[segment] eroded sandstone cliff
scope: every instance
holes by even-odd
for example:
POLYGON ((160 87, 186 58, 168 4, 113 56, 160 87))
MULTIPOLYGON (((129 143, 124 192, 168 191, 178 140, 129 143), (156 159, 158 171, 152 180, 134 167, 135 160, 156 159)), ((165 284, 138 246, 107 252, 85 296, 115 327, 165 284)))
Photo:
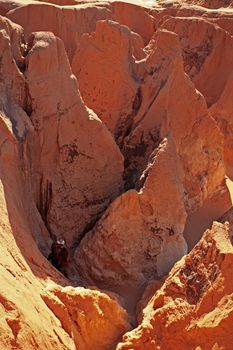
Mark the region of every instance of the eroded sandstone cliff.
POLYGON ((2 282, 0 286, 0 349, 79 349, 83 350, 140 349, 218 349, 231 350, 233 346, 231 327, 233 306, 232 257, 232 208, 231 196, 227 186, 233 178, 233 153, 232 132, 233 104, 231 96, 233 76, 233 14, 230 1, 146 1, 129 3, 122 1, 52 1, 0 0, 0 242, 2 250, 0 265, 2 282), (65 239, 70 258, 65 277, 48 262, 52 242, 61 237, 65 239))

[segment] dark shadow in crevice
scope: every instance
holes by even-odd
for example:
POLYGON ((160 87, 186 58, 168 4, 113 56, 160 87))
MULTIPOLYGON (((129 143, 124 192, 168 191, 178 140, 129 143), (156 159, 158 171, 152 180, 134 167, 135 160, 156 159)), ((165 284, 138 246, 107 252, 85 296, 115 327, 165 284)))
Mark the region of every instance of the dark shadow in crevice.
POLYGON ((36 229, 41 230, 39 222, 37 220, 36 214, 32 209, 27 191, 27 186, 22 187, 22 182, 23 184, 21 173, 18 177, 17 170, 14 174, 12 173, 7 177, 1 174, 0 177, 3 185, 7 212, 14 240, 20 251, 22 256, 32 273, 34 275, 40 279, 46 280, 48 278, 52 280, 56 283, 62 286, 67 286, 73 284, 67 279, 50 264, 40 251, 33 235, 33 229, 38 228, 36 229))

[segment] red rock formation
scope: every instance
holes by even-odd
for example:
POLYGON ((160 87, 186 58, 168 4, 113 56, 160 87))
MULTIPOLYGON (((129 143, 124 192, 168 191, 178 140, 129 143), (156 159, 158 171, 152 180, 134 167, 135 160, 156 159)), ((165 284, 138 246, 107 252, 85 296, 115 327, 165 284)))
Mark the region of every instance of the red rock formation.
POLYGON ((184 73, 179 45, 176 35, 166 31, 158 31, 148 49, 149 55, 146 64, 147 69, 142 88, 142 105, 135 120, 135 125, 128 138, 126 155, 133 165, 133 174, 137 175, 137 165, 142 166, 144 161, 149 161, 146 171, 141 170, 137 188, 139 192, 132 190, 125 193, 120 197, 116 199, 92 231, 86 235, 77 250, 75 258, 82 276, 121 293, 121 289, 127 285, 132 290, 129 297, 132 303, 135 284, 140 289, 147 280, 167 273, 175 262, 186 253, 186 244, 182 236, 187 216, 203 206, 204 202, 214 194, 224 189, 224 168, 222 160, 223 141, 221 133, 216 124, 208 114, 204 99, 195 89, 192 83, 184 73), (154 141, 152 132, 158 135, 157 146, 154 141), (130 146, 133 151, 130 155, 130 146), (138 147, 142 148, 141 154, 138 147), (155 67, 152 71, 149 67, 155 67))
POLYGON ((16 23, 20 24, 24 29, 25 36, 28 37, 32 32, 39 31, 50 31, 60 38, 61 38, 65 46, 67 54, 71 62, 79 43, 79 39, 83 33, 90 32, 95 30, 96 21, 102 19, 111 18, 111 13, 106 6, 92 6, 87 4, 86 6, 74 7, 67 7, 63 8, 52 4, 42 3, 33 4, 29 3, 27 5, 13 9, 7 13, 7 17, 16 23))
POLYGON ((72 69, 74 73, 78 78, 81 93, 86 105, 93 109, 114 135, 117 138, 125 132, 130 125, 131 120, 136 111, 134 111, 135 97, 137 92, 138 84, 132 76, 132 69, 134 49, 134 42, 139 43, 139 46, 144 47, 140 37, 133 33, 126 27, 111 21, 98 21, 96 28, 96 32, 90 35, 84 34, 81 40, 80 47, 75 56, 72 62, 72 69))
MULTIPOLYGON (((56 95, 51 79, 56 77, 51 68, 51 56, 55 69, 60 67, 64 85, 67 89, 68 96, 63 95, 60 106, 65 108, 70 97, 78 110, 75 114, 75 122, 80 123, 80 130, 84 130, 86 124, 92 123, 97 126, 98 131, 102 138, 106 134, 109 145, 114 144, 109 133, 96 116, 89 118, 89 114, 83 105, 77 89, 72 93, 72 87, 76 86, 76 81, 70 74, 69 66, 62 43, 51 34, 35 34, 31 50, 27 58, 25 76, 22 72, 24 68, 24 60, 20 53, 20 48, 25 49, 24 43, 20 41, 23 29, 0 17, 1 26, 0 37, 1 59, 0 140, 0 228, 1 252, 0 265, 2 282, 0 288, 0 326, 1 330, 0 343, 0 349, 73 349, 77 348, 92 349, 94 345, 98 349, 106 349, 115 345, 118 339, 129 327, 126 313, 114 298, 99 291, 84 289, 80 290, 69 287, 68 290, 61 288, 68 283, 48 262, 41 254, 38 248, 33 236, 38 240, 38 244, 44 252, 48 252, 49 236, 45 226, 37 210, 31 191, 31 182, 37 178, 30 178, 30 166, 37 158, 29 160, 33 153, 29 153, 29 144, 25 144, 30 136, 38 147, 37 152, 42 151, 45 160, 44 148, 37 142, 37 135, 33 126, 35 115, 40 120, 40 137, 43 131, 42 122, 48 121, 49 115, 43 120, 44 111, 53 113, 53 107, 57 105, 56 96, 60 97, 58 77, 56 95), (32 99, 32 108, 31 120, 24 110, 28 111, 28 102, 29 92, 32 99), (101 323, 103 334, 96 339, 97 329, 101 323), (93 337, 85 331, 90 323, 93 329, 93 337), (76 303, 80 303, 80 314, 77 315, 76 303), (37 69, 33 74, 32 66, 37 62, 37 69), (64 323, 67 315, 71 315, 68 324, 64 323), (47 104, 43 104, 43 98, 47 94, 47 104), (45 86, 40 91, 38 84, 45 86), (50 94, 53 86, 53 95, 50 94), (49 71, 51 75, 45 75, 49 71), (56 297, 52 293, 58 293, 56 297)), ((72 136, 72 129, 65 128, 59 138, 72 136)), ((50 143, 53 141, 53 127, 50 132, 50 143)), ((95 168, 101 170, 102 159, 95 168)), ((53 157, 53 150, 50 144, 49 154, 53 157)), ((56 172, 54 172, 52 181, 56 179, 56 172)), ((67 115, 67 122, 73 119, 67 115)), ((49 141, 44 139, 42 145, 49 141)), ((68 111, 63 111, 65 117, 68 111)), ((44 132, 49 132, 48 126, 44 132)))
POLYGON ((233 42, 232 38, 225 30, 221 29, 217 26, 212 24, 205 20, 197 18, 171 18, 163 23, 162 28, 178 33, 183 51, 184 63, 184 67, 186 72, 190 77, 199 91, 205 96, 207 104, 211 105, 217 101, 221 94, 226 84, 229 74, 233 68, 233 64, 230 58, 232 56, 233 48, 233 42), (216 62, 218 62, 218 69, 216 69, 216 62))
POLYGON ((131 3, 117 1, 113 1, 112 6, 112 11, 114 16, 114 20, 122 24, 127 26, 134 32, 140 35, 143 39, 145 44, 149 42, 156 28, 156 22, 154 18, 150 13, 150 9, 145 8, 143 5, 146 5, 146 3, 141 2, 140 6, 138 6, 137 1, 135 4, 131 3))
MULTIPOLYGON (((58 0, 41 3, 33 4, 33 1, 26 5, 22 6, 22 0, 17 0, 10 6, 8 5, 7 17, 13 21, 23 26, 26 37, 35 31, 50 31, 63 40, 67 53, 71 63, 76 50, 79 46, 79 40, 83 33, 89 33, 95 31, 96 22, 102 19, 111 19, 128 26, 132 29, 131 30, 142 36, 145 43, 148 43, 155 29, 155 19, 148 14, 149 10, 142 7, 131 4, 116 1, 111 6, 108 2, 98 3, 92 3, 88 1, 82 2, 78 1, 79 6, 63 6, 65 2, 69 5, 69 1, 62 1, 58 0), (144 26, 139 25, 139 20, 144 22, 144 26), (61 6, 55 6, 59 3, 61 6)), ((1 0, 3 3, 5 0, 1 0)))
POLYGON ((232 6, 232 1, 230 0, 185 0, 184 2, 188 4, 198 5, 201 6, 214 9, 217 8, 227 7, 232 6))
POLYGON ((202 239, 191 252, 175 265, 161 289, 152 297, 147 306, 143 311, 143 317, 142 321, 137 328, 123 337, 123 342, 117 346, 117 350, 135 349, 164 349, 168 350, 177 348, 184 349, 231 349, 233 341, 233 336, 230 330, 233 319, 233 286, 231 276, 232 272, 233 254, 233 249, 228 225, 223 225, 215 222, 211 230, 206 231, 202 239))
POLYGON ((63 288, 56 286, 52 286, 43 291, 42 298, 51 310, 61 322, 61 325, 74 341, 77 349, 84 350, 91 350, 94 346, 96 350, 111 349, 120 339, 120 335, 130 329, 130 327, 126 311, 119 306, 118 301, 112 297, 97 290, 93 290, 93 291, 82 288, 77 288, 67 287, 63 288))
POLYGON ((30 165, 33 179, 33 186, 36 192, 38 208, 49 230, 57 236, 64 235, 68 243, 72 244, 102 212, 113 198, 119 194, 122 184, 123 159, 109 132, 93 112, 86 109, 80 97, 75 77, 72 74, 62 42, 50 34, 38 33, 32 38, 31 47, 26 59, 26 67, 25 74, 27 87, 29 112, 35 131, 28 138, 28 147, 32 160, 30 165))
POLYGON ((218 101, 211 107, 210 111, 211 115, 215 118, 225 136, 225 143, 224 154, 226 170, 227 175, 233 180, 233 168, 232 170, 233 162, 232 164, 233 156, 233 145, 232 141, 233 133, 233 113, 231 93, 232 89, 232 85, 233 69, 231 73, 232 74, 228 75, 228 80, 222 93, 218 101))
POLYGON ((0 244, 1 248, 0 267, 1 272, 0 299, 0 349, 67 349, 72 350, 149 349, 232 350, 233 285, 231 281, 232 265, 232 209, 222 216, 232 205, 225 181, 226 174, 232 180, 232 49, 233 17, 231 9, 207 9, 231 4, 221 1, 167 1, 127 3, 123 1, 102 1, 50 0, 46 1, 0 0, 0 45, 0 244), (70 260, 66 278, 47 261, 53 239, 61 236, 67 241, 70 260), (220 216, 230 224, 215 223, 191 252, 183 257, 198 241, 204 229, 220 216), (136 316, 139 326, 122 337, 135 323, 136 316), (87 284, 98 286, 86 289, 87 284))

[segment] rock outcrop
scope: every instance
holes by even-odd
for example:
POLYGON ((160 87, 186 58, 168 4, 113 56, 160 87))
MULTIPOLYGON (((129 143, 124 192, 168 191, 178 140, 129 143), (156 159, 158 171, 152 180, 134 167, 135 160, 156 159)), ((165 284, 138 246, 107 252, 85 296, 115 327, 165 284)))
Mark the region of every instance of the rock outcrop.
POLYGON ((90 350, 94 348, 97 350, 105 350, 112 349, 115 344, 120 340, 121 335, 131 328, 128 319, 126 311, 120 307, 118 300, 111 296, 97 290, 90 290, 82 288, 77 288, 67 287, 63 288, 56 286, 49 286, 42 294, 42 298, 47 305, 60 321, 62 326, 64 329, 74 341, 76 349, 85 350, 90 350))
POLYGON ((150 50, 147 66, 154 67, 145 79, 142 88, 142 106, 136 118, 135 125, 127 139, 127 150, 126 155, 135 167, 131 168, 133 175, 137 175, 137 165, 142 166, 144 162, 148 165, 141 169, 136 188, 125 193, 115 200, 92 231, 86 235, 76 251, 75 260, 82 276, 118 292, 125 286, 133 290, 129 297, 132 302, 135 285, 140 289, 148 280, 166 274, 177 260, 185 254, 187 249, 183 234, 187 216, 203 206, 204 202, 213 195, 224 190, 223 139, 216 122, 209 116, 205 102, 201 94, 197 92, 188 77, 184 74, 180 48, 177 36, 167 31, 158 31, 149 46, 150 50), (152 133, 157 134, 157 146, 152 133))
POLYGON ((233 337, 229 327, 232 323, 233 317, 233 285, 231 280, 233 257, 233 249, 229 227, 229 223, 225 225, 215 222, 211 230, 207 230, 201 240, 190 253, 175 265, 161 289, 155 293, 143 311, 141 321, 139 318, 139 326, 134 330, 123 337, 123 342, 117 346, 117 350, 136 349, 164 349, 168 350, 177 348, 184 349, 231 349, 233 341, 233 337))
MULTIPOLYGON (((22 41, 19 46, 17 41, 23 40, 23 32, 18 26, 14 26, 9 32, 13 45, 4 51, 2 63, 3 67, 3 79, 13 86, 14 91, 3 84, 6 96, 3 100, 3 110, 9 109, 10 118, 18 138, 25 142, 25 163, 28 179, 31 185, 31 191, 34 196, 37 207, 47 228, 52 236, 64 235, 69 245, 79 240, 84 231, 91 226, 111 201, 122 191, 123 157, 107 129, 94 113, 85 107, 79 93, 76 79, 72 74, 62 41, 50 33, 34 33, 27 44, 22 41), (9 66, 13 68, 8 73, 9 66), (16 120, 16 113, 20 114, 16 120)), ((11 28, 8 20, 3 20, 3 26, 11 28)), ((10 44, 7 36, 3 41, 6 45, 10 44)))
POLYGON ((188 4, 203 6, 204 7, 214 9, 228 7, 232 7, 233 4, 231 0, 185 0, 184 2, 188 4))
POLYGON ((233 48, 233 41, 231 35, 216 25, 213 24, 204 19, 196 18, 170 18, 163 23, 161 27, 176 33, 179 37, 183 52, 185 72, 190 76, 196 87, 204 96, 209 107, 218 100, 227 82, 230 73, 232 72, 233 66, 232 60, 229 58, 232 56, 233 48), (216 62, 218 62, 217 70, 216 67, 216 62))
POLYGON ((36 196, 38 208, 49 230, 55 236, 63 235, 69 245, 73 244, 83 233, 102 213, 114 197, 120 193, 122 186, 123 158, 112 137, 104 125, 92 111, 86 109, 80 96, 76 80, 72 74, 62 42, 53 35, 44 33, 35 33, 31 39, 30 49, 25 60, 26 67, 25 72, 28 100, 28 107, 35 132, 28 136, 28 150, 31 160, 30 169, 36 196))
POLYGON ((133 59, 134 50, 137 54, 137 47, 142 50, 143 44, 141 37, 131 32, 126 26, 122 26, 115 22, 111 21, 98 21, 96 28, 96 32, 91 34, 84 34, 81 39, 80 46, 73 59, 72 64, 72 70, 78 79, 81 93, 86 105, 93 109, 117 139, 123 134, 126 133, 136 112, 136 96, 139 85, 132 75, 133 59))
POLYGON ((88 33, 94 31, 97 20, 111 18, 111 13, 106 6, 92 6, 87 3, 86 5, 78 7, 62 7, 47 3, 38 3, 37 4, 29 3, 24 6, 18 7, 7 12, 6 16, 14 22, 22 26, 24 30, 25 35, 28 39, 32 32, 41 31, 49 31, 53 33, 63 41, 67 54, 71 62, 79 43, 79 39, 83 33, 88 33))
MULTIPOLYGON (((29 166, 37 164, 36 171, 45 170, 49 163, 52 167, 54 157, 61 164, 65 157, 62 151, 54 155, 54 143, 67 142, 73 134, 73 130, 77 130, 77 134, 82 131, 79 142, 89 142, 88 132, 93 127, 101 138, 101 143, 107 136, 109 151, 113 154, 112 144, 116 150, 121 164, 122 158, 110 134, 97 117, 85 108, 79 95, 75 78, 72 76, 62 42, 51 34, 39 33, 34 35, 30 52, 24 60, 25 45, 22 41, 22 28, 1 17, 0 45, 1 49, 1 61, 0 138, 0 226, 1 254, 0 265, 1 273, 0 302, 1 326, 0 349, 69 349, 73 350, 77 348, 90 349, 94 346, 98 349, 111 349, 124 332, 130 328, 126 313, 115 298, 96 290, 64 288, 69 283, 61 274, 56 271, 42 255, 37 246, 46 254, 49 250, 50 237, 45 222, 38 212, 32 186, 36 187, 36 175, 29 166), (67 117, 65 122, 72 124, 71 129, 63 124, 61 132, 55 142, 53 137, 57 133, 56 118, 61 119, 67 117), (63 84, 60 88, 65 87, 67 95, 59 91, 59 81, 62 77, 63 84), (56 114, 60 96, 61 115, 56 114), (70 97, 72 100, 71 111, 67 109, 70 97), (49 128, 49 117, 54 119, 50 130, 49 128), (101 323, 103 333, 101 337, 98 328, 101 323), (79 131, 70 121, 79 124, 79 131), (89 327, 94 330, 92 338, 89 327), (46 160, 46 154, 52 158, 46 160), (57 87, 54 94, 54 83, 57 87), (76 305, 80 305, 79 313, 76 305), (59 78, 55 83, 57 73, 59 78), (37 158, 38 154, 43 156, 37 158)), ((103 157, 95 167, 101 173, 103 157)), ((52 175, 53 182, 58 176, 54 167, 52 175)), ((95 140, 91 141, 96 143, 94 153, 100 151, 95 140)), ((80 167, 85 168, 84 162, 80 161, 80 167)), ((116 170, 110 178, 118 176, 116 170)), ((69 161, 65 168, 70 172, 69 167, 69 161)), ((88 173, 82 177, 88 179, 88 173)), ((89 147, 85 146, 85 152, 89 147)))

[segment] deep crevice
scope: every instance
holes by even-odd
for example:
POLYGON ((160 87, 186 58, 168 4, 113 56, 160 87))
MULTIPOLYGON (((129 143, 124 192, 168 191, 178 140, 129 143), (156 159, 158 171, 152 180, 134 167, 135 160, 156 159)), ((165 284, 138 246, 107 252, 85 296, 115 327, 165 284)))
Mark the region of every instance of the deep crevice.
POLYGON ((117 131, 114 136, 116 142, 120 149, 124 148, 123 147, 124 142, 125 138, 129 135, 132 130, 132 127, 134 119, 140 109, 142 102, 142 96, 141 87, 139 87, 134 98, 134 100, 132 104, 132 109, 131 114, 119 120, 117 128, 117 131))
MULTIPOLYGON (((147 167, 150 161, 150 157, 154 157, 153 152, 159 145, 161 141, 159 129, 160 128, 148 131, 146 136, 142 131, 139 142, 133 145, 130 136, 133 130, 132 129, 133 119, 131 119, 131 123, 126 130, 127 131, 122 137, 122 142, 120 148, 125 159, 124 166, 125 169, 124 174, 125 191, 131 189, 135 189, 139 190, 143 185, 147 177, 146 172, 147 167), (144 171, 146 176, 143 176, 144 171), (143 177, 140 181, 141 175, 143 177)), ((168 79, 161 81, 152 98, 142 116, 137 122, 134 126, 134 130, 136 129, 146 116, 148 113, 159 94, 165 85, 168 79)), ((143 99, 141 88, 139 88, 135 97, 133 105, 134 116, 136 116, 141 107, 142 101, 142 97, 143 99)))
POLYGON ((101 218, 104 214, 107 209, 107 207, 103 212, 96 217, 93 218, 87 223, 82 232, 76 240, 71 248, 74 251, 79 246, 81 242, 84 238, 88 232, 89 232, 95 227, 97 223, 101 218))
POLYGON ((130 145, 125 144, 125 149, 124 147, 123 153, 125 157, 125 168, 124 175, 125 191, 131 189, 135 189, 139 191, 143 186, 149 173, 148 165, 152 162, 157 153, 157 149, 161 141, 159 130, 154 130, 153 134, 151 131, 148 133, 149 139, 150 137, 151 144, 149 144, 148 140, 144 140, 144 133, 142 132, 140 140, 134 147, 130 147, 130 145))
POLYGON ((51 231, 48 221, 48 216, 51 205, 52 197, 53 193, 52 188, 52 183, 47 180, 46 181, 44 186, 44 182, 43 177, 41 177, 40 184, 39 195, 39 199, 37 204, 37 208, 47 229, 50 234, 51 238, 53 239, 55 236, 51 231))
POLYGON ((22 57, 23 57, 21 61, 17 61, 16 63, 18 68, 24 76, 25 80, 24 97, 23 105, 22 107, 30 119, 31 116, 33 111, 32 106, 32 99, 30 95, 29 89, 25 73, 27 69, 27 63, 26 59, 33 45, 34 35, 32 34, 29 38, 28 42, 25 41, 25 38, 23 34, 22 34, 20 38, 21 43, 20 41, 19 47, 21 52, 22 57))
POLYGON ((26 41, 24 35, 22 34, 21 38, 21 42, 20 47, 21 53, 24 58, 26 58, 28 55, 33 46, 34 36, 35 35, 31 34, 28 40, 29 41, 26 41))
POLYGON ((33 111, 32 106, 32 99, 30 95, 29 88, 27 83, 25 80, 25 97, 23 105, 23 108, 25 112, 28 116, 30 118, 32 114, 33 111))

